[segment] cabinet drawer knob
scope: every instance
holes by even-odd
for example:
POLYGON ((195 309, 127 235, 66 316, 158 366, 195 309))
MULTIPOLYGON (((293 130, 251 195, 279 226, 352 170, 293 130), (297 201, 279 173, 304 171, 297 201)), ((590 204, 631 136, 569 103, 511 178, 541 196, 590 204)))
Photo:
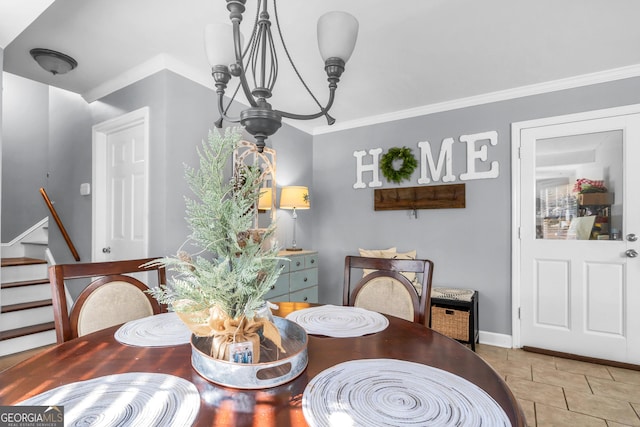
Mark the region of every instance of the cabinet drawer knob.
POLYGON ((309 281, 308 280, 308 278, 306 277, 302 280, 305 282, 309 281))
POLYGON ((270 289, 273 290, 275 289, 275 285, 271 285, 270 289))
POLYGON ((299 262, 298 260, 296 263, 296 266, 300 266, 301 264, 300 260, 299 262))
POLYGON ((315 259, 313 259, 309 262, 312 264, 316 263, 315 262, 315 259))
POLYGON ((305 296, 303 299, 304 302, 305 300, 305 303, 308 299, 309 298, 305 296))

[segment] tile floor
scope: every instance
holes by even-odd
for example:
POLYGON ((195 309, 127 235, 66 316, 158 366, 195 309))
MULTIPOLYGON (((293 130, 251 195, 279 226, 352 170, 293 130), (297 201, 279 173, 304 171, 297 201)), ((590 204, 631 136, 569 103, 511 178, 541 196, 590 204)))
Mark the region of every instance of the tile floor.
MULTIPOLYGON (((611 427, 640 426, 640 371, 624 369, 588 363, 527 352, 517 349, 508 349, 479 344, 476 349, 477 353, 503 377, 520 403, 526 416, 528 427, 611 427)), ((0 357, 0 371, 41 350, 36 350, 8 357, 0 357)))
POLYGON ((520 403, 526 416, 528 426, 533 427, 589 427, 593 426, 606 427, 640 426, 640 371, 631 370, 594 364, 528 352, 518 349, 508 349, 479 344, 476 348, 477 353, 503 377, 520 403))

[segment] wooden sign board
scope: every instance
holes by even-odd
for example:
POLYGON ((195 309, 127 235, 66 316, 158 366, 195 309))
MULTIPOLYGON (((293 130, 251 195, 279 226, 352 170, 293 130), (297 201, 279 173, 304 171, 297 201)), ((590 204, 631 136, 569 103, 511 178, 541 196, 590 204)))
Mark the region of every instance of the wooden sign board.
POLYGON ((398 188, 378 189, 374 190, 374 210, 378 211, 385 210, 404 210, 427 209, 440 209, 465 208, 465 183, 460 184, 425 186, 398 188))

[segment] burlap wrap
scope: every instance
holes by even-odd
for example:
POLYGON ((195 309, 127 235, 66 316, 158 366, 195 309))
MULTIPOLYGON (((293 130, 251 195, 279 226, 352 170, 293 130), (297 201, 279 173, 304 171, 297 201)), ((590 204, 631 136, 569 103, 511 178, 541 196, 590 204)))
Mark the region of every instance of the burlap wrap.
POLYGON ((265 338, 273 342, 281 351, 286 352, 282 346, 280 333, 275 325, 266 318, 259 318, 249 319, 244 316, 234 319, 215 306, 205 310, 195 312, 184 310, 191 302, 183 300, 174 303, 174 308, 180 318, 197 337, 212 337, 212 343, 209 355, 214 358, 229 361, 229 344, 250 341, 253 345, 253 357, 254 363, 258 363, 260 359, 260 330, 265 338))

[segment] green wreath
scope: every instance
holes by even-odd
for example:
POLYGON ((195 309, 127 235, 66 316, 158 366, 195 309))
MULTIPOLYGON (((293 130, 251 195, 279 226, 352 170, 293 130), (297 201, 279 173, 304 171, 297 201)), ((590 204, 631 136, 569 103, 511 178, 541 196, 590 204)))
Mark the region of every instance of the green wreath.
POLYGON ((408 180, 417 166, 417 161, 413 154, 411 149, 406 147, 392 147, 387 153, 382 156, 380 167, 383 174, 387 180, 395 183, 399 183, 404 180, 408 180), (398 169, 394 169, 393 164, 394 160, 402 160, 402 166, 398 169))

